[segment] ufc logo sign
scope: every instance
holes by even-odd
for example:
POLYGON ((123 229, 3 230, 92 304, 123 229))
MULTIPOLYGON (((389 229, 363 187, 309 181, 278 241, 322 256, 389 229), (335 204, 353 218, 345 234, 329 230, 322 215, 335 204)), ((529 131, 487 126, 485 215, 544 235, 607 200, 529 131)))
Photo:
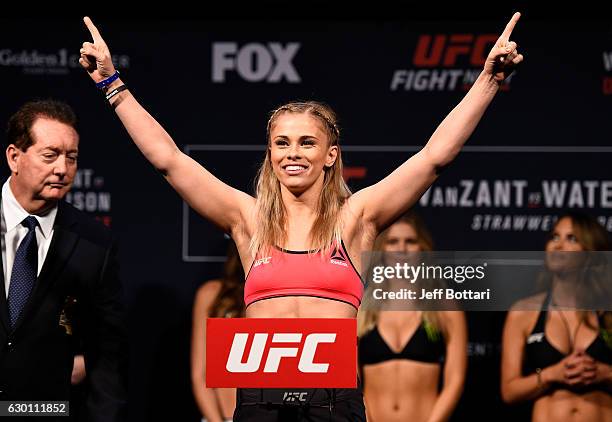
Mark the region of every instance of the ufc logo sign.
POLYGON ((211 387, 221 387, 316 388, 356 388, 356 356, 357 348, 356 323, 355 319, 314 319, 296 318, 286 319, 238 318, 209 318, 207 322, 206 345, 206 386, 211 387))
MULTIPOLYGON (((236 333, 234 337, 226 368, 229 372, 240 373, 251 373, 259 370, 267 340, 268 334, 260 333, 255 334, 249 355, 245 364, 241 362, 249 335, 245 333, 236 333)), ((307 336, 299 358, 298 370, 303 373, 326 373, 329 367, 328 363, 315 364, 313 361, 318 343, 334 343, 337 334, 331 333, 314 333, 307 336)), ((278 372, 280 361, 283 357, 297 357, 299 348, 295 347, 270 347, 268 352, 265 366, 262 372, 278 372)), ((275 333, 272 338, 272 343, 301 343, 302 333, 275 333)))
POLYGON ((483 34, 479 35, 469 34, 452 34, 450 36, 439 34, 434 36, 428 35, 422 35, 419 37, 413 59, 414 65, 418 67, 434 67, 438 66, 449 67, 456 66, 459 57, 469 57, 469 62, 471 66, 482 66, 484 63, 489 51, 499 37, 495 34, 483 34))
POLYGON ((298 401, 301 402, 305 402, 306 400, 307 392, 285 392, 283 396, 283 401, 286 402, 294 402, 298 401))
POLYGON ((277 83, 283 80, 292 83, 298 83, 302 80, 293 65, 292 61, 300 47, 300 43, 289 43, 285 46, 275 42, 265 45, 257 43, 250 43, 239 48, 237 43, 231 42, 217 42, 212 45, 212 81, 216 83, 225 83, 227 71, 236 71, 241 78, 249 82, 259 82, 263 81, 277 83))

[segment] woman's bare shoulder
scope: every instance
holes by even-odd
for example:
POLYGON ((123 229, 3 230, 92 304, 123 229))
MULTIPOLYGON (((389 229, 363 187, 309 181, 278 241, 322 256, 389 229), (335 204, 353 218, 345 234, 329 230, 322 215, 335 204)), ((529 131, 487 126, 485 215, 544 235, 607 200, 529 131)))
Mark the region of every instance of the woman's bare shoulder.
POLYGON ((196 299, 195 297, 196 302, 208 301, 212 301, 220 291, 222 286, 222 280, 218 279, 212 279, 204 282, 197 290, 196 295, 196 299))
POLYGON ((546 292, 542 292, 537 294, 524 298, 516 302, 512 306, 509 311, 514 312, 528 312, 539 311, 546 297, 546 292))

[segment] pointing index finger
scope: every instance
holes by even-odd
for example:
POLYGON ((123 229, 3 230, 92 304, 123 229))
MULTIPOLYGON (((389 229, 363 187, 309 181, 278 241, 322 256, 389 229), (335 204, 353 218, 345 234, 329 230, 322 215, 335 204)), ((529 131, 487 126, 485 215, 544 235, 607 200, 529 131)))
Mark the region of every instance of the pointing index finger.
POLYGON ((516 12, 512 17, 506 26, 500 38, 502 40, 508 41, 513 30, 521 15, 519 12, 516 12))
POLYGON ((92 37, 93 37, 94 43, 104 43, 104 42, 98 30, 90 18, 86 16, 83 20, 89 31, 92 37))

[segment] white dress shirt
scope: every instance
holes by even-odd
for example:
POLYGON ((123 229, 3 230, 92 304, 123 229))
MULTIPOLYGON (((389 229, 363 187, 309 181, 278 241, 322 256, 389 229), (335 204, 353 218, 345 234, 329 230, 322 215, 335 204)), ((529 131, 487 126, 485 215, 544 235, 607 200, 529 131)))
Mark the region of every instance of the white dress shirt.
MULTIPOLYGON (((13 194, 9 184, 10 178, 2 185, 2 198, 0 206, 0 236, 5 286, 5 292, 8 298, 10 281, 15 254, 20 243, 28 232, 28 228, 23 226, 21 222, 30 215, 18 202, 13 194)), ((54 231, 53 227, 57 213, 57 205, 44 215, 33 215, 38 221, 38 225, 35 230, 38 249, 38 264, 37 275, 39 275, 50 246, 54 231)))

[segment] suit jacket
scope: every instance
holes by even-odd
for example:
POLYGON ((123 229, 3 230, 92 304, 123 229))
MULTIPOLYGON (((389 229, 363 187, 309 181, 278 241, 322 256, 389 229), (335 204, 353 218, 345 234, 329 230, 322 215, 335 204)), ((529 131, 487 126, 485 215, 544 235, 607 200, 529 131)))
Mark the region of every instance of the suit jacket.
POLYGON ((61 200, 54 225, 54 233, 47 256, 30 297, 14 329, 10 329, 3 271, 0 271, 0 400, 69 400, 74 350, 74 331, 79 331, 86 364, 88 395, 85 414, 87 421, 121 421, 126 419, 126 390, 127 348, 121 285, 119 280, 115 243, 108 228, 61 200))

